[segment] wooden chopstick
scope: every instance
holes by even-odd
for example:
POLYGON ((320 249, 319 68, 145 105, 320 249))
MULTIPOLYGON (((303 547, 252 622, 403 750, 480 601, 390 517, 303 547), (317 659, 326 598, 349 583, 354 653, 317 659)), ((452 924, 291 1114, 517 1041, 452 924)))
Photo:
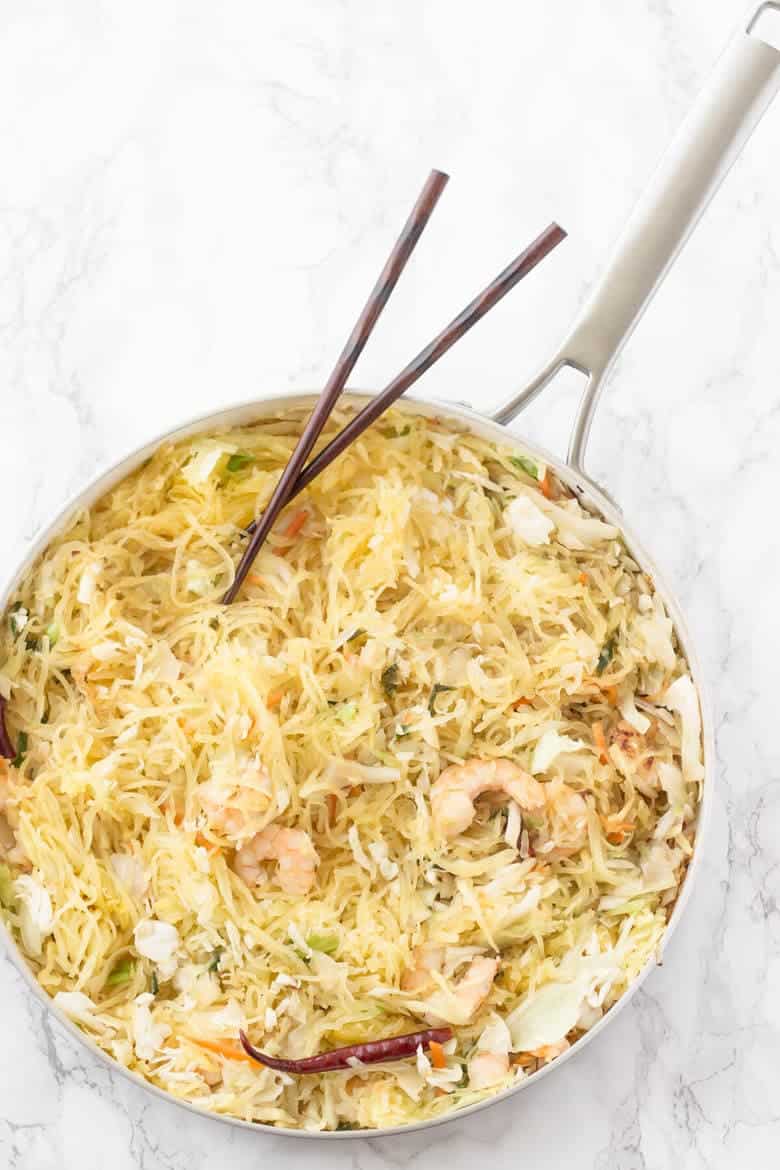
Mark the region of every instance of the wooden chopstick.
POLYGON ((567 236, 567 232, 555 223, 551 223, 536 239, 473 300, 375 397, 366 404, 306 467, 297 480, 288 497, 290 500, 305 488, 358 437, 378 418, 446 352, 567 236))
POLYGON ((234 600, 257 554, 281 511, 286 504, 303 467, 377 321, 417 243, 448 180, 448 176, 440 171, 432 170, 416 202, 314 408, 263 514, 254 528, 251 539, 237 567, 233 582, 223 597, 223 603, 228 604, 234 600))

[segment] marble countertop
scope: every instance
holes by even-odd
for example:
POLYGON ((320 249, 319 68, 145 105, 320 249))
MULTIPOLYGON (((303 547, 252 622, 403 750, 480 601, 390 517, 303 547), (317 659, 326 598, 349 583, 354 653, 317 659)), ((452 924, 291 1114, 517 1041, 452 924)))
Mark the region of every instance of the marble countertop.
MULTIPOLYGON (((319 387, 429 166, 453 174, 435 217, 357 372, 356 384, 374 388, 394 372, 553 216, 571 232, 567 243, 431 373, 420 389, 487 409, 510 395, 554 345, 599 272, 615 234, 743 9, 741 0, 638 0, 634 3, 520 4, 507 0, 362 3, 358 0, 288 0, 283 4, 97 0, 11 4, 0 5, 0 429, 4 437, 0 490, 6 502, 3 572, 53 509, 101 465, 186 414, 265 394, 319 387)), ((765 119, 630 344, 597 414, 590 466, 642 532, 686 611, 713 689, 720 770, 702 877, 666 958, 625 1012, 585 1051, 513 1102, 419 1136, 323 1145, 231 1130, 154 1099, 97 1063, 32 1004, 9 962, 0 960, 0 1164, 24 1170, 248 1170, 264 1166, 469 1167, 484 1156, 495 1167, 685 1170, 775 1165, 780 1131, 780 749, 775 745, 780 547, 774 504, 780 480, 780 186, 780 102, 765 119)), ((579 387, 564 377, 522 419, 527 435, 563 451, 579 387)))

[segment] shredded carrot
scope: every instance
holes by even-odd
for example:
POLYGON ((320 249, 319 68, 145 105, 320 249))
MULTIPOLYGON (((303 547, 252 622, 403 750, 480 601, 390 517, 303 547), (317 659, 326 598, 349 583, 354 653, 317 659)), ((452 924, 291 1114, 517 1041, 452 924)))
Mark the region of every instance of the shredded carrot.
POLYGON ((185 1039, 207 1050, 231 1060, 242 1061, 255 1064, 254 1060, 247 1054, 239 1044, 231 1041, 219 1041, 185 1035, 185 1039))
POLYGON ((209 854, 213 855, 220 852, 220 847, 206 838, 201 832, 196 833, 195 841, 196 845, 206 848, 209 854))
POLYGON ((554 489, 552 480, 549 474, 549 470, 545 469, 545 474, 540 483, 540 488, 544 497, 549 500, 554 500, 554 489))
POLYGON ((432 1067, 436 1069, 442 1069, 446 1068, 446 1059, 442 1045, 437 1042, 432 1040, 429 1045, 429 1049, 432 1067))
POLYGON ((602 721, 595 721, 592 725, 592 730, 593 740, 599 751, 599 759, 602 764, 608 763, 607 745, 602 721))
POLYGON ((588 582, 588 577, 587 572, 581 571, 578 576, 578 582, 585 586, 588 582))
POLYGON ((308 511, 302 508, 296 511, 288 523, 282 531, 282 535, 290 538, 296 536, 300 531, 304 525, 308 517, 308 511))
POLYGON ((326 803, 328 822, 331 826, 335 823, 338 806, 338 796, 334 793, 328 793, 326 797, 326 803))
POLYGON ((246 579, 251 585, 261 586, 264 582, 264 578, 259 574, 253 571, 247 573, 246 579))
POLYGON ((163 804, 162 808, 166 815, 170 813, 173 816, 174 824, 179 827, 183 821, 183 812, 178 810, 174 801, 170 798, 163 804))
POLYGON ((618 845, 622 844, 628 834, 636 828, 636 823, 628 820, 616 820, 614 814, 611 816, 601 816, 600 819, 603 826, 606 831, 607 840, 612 844, 618 845))
POLYGON ((532 700, 525 697, 521 697, 515 701, 512 705, 515 710, 519 709, 525 706, 532 706, 532 700))
POLYGON ((618 696, 617 687, 614 685, 610 685, 605 688, 605 692, 607 696, 609 703, 613 706, 617 707, 618 703, 618 696))
POLYGON ((266 701, 266 706, 270 709, 276 709, 280 704, 285 692, 283 688, 282 688, 269 692, 266 701))

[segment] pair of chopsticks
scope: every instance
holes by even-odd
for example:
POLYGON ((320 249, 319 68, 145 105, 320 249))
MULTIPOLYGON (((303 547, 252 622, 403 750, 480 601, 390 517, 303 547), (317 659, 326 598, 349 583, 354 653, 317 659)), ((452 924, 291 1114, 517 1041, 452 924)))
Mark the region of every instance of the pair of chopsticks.
POLYGON ((457 316, 374 398, 367 403, 307 466, 307 460, 380 316, 448 180, 448 176, 435 170, 430 174, 319 398, 262 516, 249 527, 250 541, 238 564, 233 582, 222 600, 227 605, 235 599, 259 551, 283 508, 315 478, 379 417, 478 321, 566 237, 566 231, 553 222, 457 316))

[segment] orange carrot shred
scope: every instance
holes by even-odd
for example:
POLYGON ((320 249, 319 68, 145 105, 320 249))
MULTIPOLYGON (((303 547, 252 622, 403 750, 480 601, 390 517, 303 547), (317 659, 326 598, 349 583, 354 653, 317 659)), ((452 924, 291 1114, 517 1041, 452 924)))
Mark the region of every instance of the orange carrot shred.
POLYGON ((551 500, 554 498, 552 481, 548 471, 546 468, 545 474, 540 483, 540 487, 543 495, 546 499, 551 500))
POLYGON ((247 580, 250 584, 254 585, 259 586, 263 585, 264 579, 261 575, 251 570, 247 575, 247 580))
POLYGON ((515 701, 512 705, 515 710, 519 709, 525 706, 532 706, 532 701, 530 698, 522 697, 515 701))
POLYGON ((297 535, 304 525, 308 517, 308 511, 302 508, 296 511, 288 523, 282 531, 282 535, 286 537, 293 537, 297 535))
POLYGON ((602 764, 608 763, 607 746, 603 725, 602 721, 595 721, 592 726, 592 733, 594 742, 599 751, 599 759, 602 764))
POLYGON ((326 804, 328 820, 329 825, 333 825, 336 819, 338 804, 338 796, 334 793, 328 793, 326 797, 326 804))
POLYGON ((446 1068, 446 1059, 442 1045, 435 1041, 430 1041, 429 1046, 430 1057, 433 1068, 438 1069, 442 1069, 446 1068))
POLYGON ((588 577, 587 572, 581 571, 578 576, 578 581, 585 586, 588 582, 588 577))
POLYGON ((240 1045, 234 1042, 210 1040, 205 1038, 184 1036, 191 1042, 207 1050, 231 1060, 244 1061, 254 1065, 253 1060, 243 1049, 240 1045))
POLYGON ((276 709, 280 704, 285 692, 283 688, 269 692, 266 701, 266 706, 270 709, 276 709))
POLYGON ((614 685, 610 685, 604 689, 608 699, 608 700, 611 705, 616 707, 618 704, 618 696, 617 687, 614 685))

